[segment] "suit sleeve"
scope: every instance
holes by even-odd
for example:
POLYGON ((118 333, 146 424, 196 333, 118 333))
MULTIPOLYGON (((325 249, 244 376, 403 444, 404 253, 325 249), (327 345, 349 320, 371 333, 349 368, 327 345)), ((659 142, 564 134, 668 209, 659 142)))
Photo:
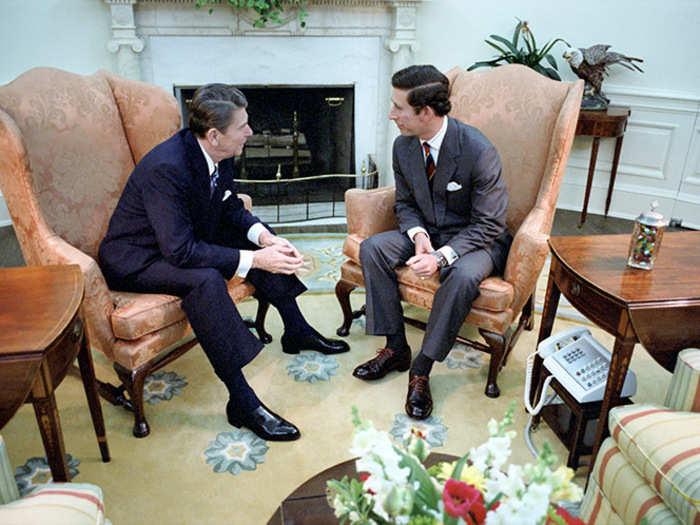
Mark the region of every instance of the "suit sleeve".
POLYGON ((192 191, 187 182, 172 166, 157 166, 144 184, 143 191, 144 204, 160 250, 166 260, 175 266, 183 268, 197 268, 208 267, 220 269, 225 275, 234 275, 239 263, 239 250, 198 240, 195 236, 194 225, 189 212, 190 208, 187 197, 192 191))
POLYGON ((402 171, 396 145, 395 143, 393 149, 393 167, 396 187, 395 196, 396 196, 393 210, 397 217, 400 231, 405 234, 411 229, 417 227, 426 229, 422 216, 410 187, 402 171))
POLYGON ((470 252, 487 247, 507 229, 506 220, 507 216, 508 192, 501 174, 502 169, 500 157, 493 145, 482 150, 473 168, 471 175, 471 211, 470 224, 451 238, 447 244, 460 256, 470 252))

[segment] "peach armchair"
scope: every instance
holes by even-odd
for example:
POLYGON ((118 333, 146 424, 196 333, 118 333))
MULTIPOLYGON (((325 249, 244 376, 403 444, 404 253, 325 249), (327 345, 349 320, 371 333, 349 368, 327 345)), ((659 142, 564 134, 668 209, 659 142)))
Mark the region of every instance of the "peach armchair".
MULTIPOLYGON (((547 243, 563 174, 574 137, 583 90, 583 82, 566 83, 550 80, 522 65, 507 65, 483 72, 468 72, 456 67, 447 73, 450 83, 451 116, 480 129, 492 142, 502 158, 503 174, 509 193, 507 224, 514 238, 503 275, 492 275, 480 284, 480 293, 465 321, 477 327, 486 344, 462 338, 457 339, 474 348, 492 354, 485 394, 496 398, 500 393, 497 383, 498 372, 504 365, 523 328, 533 328, 534 289, 548 252, 547 243), (513 325, 519 315, 519 323, 513 325)), ((342 252, 350 259, 341 266, 341 278, 335 288, 344 316, 344 323, 338 330, 338 335, 347 335, 353 318, 362 314, 362 310, 352 312, 349 296, 352 290, 364 284, 359 256, 360 243, 373 234, 398 227, 393 211, 394 186, 370 190, 350 189, 345 194, 348 233, 342 252)), ((396 269, 402 301, 430 310, 439 282, 436 275, 423 281, 405 266, 396 269)), ((424 328, 424 322, 406 320, 424 328)))
MULTIPOLYGON (((108 289, 96 260, 98 247, 126 180, 137 162, 153 147, 173 134, 180 126, 180 113, 174 98, 158 87, 118 77, 105 71, 83 76, 51 68, 36 68, 26 72, 10 83, 0 87, 0 185, 27 265, 79 264, 85 277, 86 288, 82 311, 89 346, 111 360, 121 384, 117 387, 99 380, 100 393, 110 402, 124 406, 134 412, 134 436, 145 437, 150 431, 144 412, 143 391, 146 377, 184 353, 197 342, 187 321, 179 298, 168 295, 125 293, 108 289)), ((230 296, 238 302, 252 295, 255 287, 242 279, 234 278, 229 284, 230 296)), ((256 326, 263 341, 271 340, 262 327, 268 304, 260 302, 256 326)), ((245 204, 250 208, 251 200, 244 195, 245 204)))

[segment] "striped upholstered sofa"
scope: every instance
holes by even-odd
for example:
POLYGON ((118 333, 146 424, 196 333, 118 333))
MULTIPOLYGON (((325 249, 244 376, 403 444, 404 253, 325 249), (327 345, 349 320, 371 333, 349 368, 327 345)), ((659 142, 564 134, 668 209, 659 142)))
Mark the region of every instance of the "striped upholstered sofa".
POLYGON ((0 436, 0 525, 102 525, 111 523, 105 519, 102 490, 93 484, 70 483, 47 483, 21 498, 18 492, 2 436, 0 436))
POLYGON ((700 524, 700 349, 686 349, 679 354, 664 406, 645 404, 636 404, 618 407, 610 412, 608 424, 611 436, 604 441, 595 462, 581 508, 581 516, 588 525, 640 524, 645 517, 648 525, 700 524))

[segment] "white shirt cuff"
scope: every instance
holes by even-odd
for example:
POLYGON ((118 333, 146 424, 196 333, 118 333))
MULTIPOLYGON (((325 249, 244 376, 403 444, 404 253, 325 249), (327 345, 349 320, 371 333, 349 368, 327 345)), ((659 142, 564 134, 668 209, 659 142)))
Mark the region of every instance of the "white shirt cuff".
POLYGON ((427 231, 424 228, 420 227, 415 227, 408 230, 407 229, 407 234, 411 240, 411 241, 415 243, 414 238, 414 236, 418 233, 422 232, 428 235, 427 231))
POLYGON ((252 266, 253 260, 253 251, 249 250, 239 250, 239 263, 238 267, 236 271, 236 275, 244 279, 252 266))
POLYGON ((458 259, 458 255, 448 244, 438 249, 445 257, 449 266, 451 264, 458 259))
MULTIPOLYGON (((247 233, 247 237, 249 241, 261 247, 263 246, 259 242, 259 238, 262 233, 268 231, 262 223, 258 222, 251 226, 247 233)), ((252 257, 251 260, 252 263, 252 257)))

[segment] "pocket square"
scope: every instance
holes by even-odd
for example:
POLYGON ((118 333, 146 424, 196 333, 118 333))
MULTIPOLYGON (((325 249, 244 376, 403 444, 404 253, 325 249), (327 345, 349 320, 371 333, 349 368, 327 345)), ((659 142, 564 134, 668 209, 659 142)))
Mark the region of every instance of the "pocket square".
POLYGON ((233 193, 229 190, 226 190, 223 196, 222 201, 222 202, 227 200, 232 194, 233 193))
POLYGON ((452 192, 457 191, 462 189, 462 185, 456 182, 452 181, 450 181, 447 185, 446 190, 450 192, 452 192))

